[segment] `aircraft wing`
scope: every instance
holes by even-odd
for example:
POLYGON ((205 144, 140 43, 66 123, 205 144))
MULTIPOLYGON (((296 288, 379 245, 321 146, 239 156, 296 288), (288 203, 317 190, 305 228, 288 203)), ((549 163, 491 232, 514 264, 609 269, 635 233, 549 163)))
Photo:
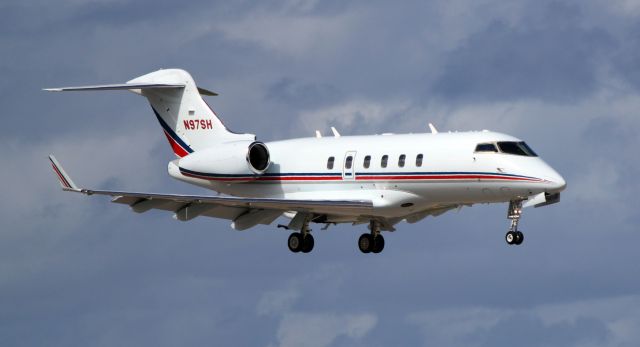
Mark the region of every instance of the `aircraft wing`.
POLYGON ((141 213, 154 209, 174 212, 174 218, 183 221, 187 221, 199 216, 206 216, 227 219, 235 222, 231 225, 238 230, 243 230, 259 224, 270 224, 284 212, 293 211, 307 213, 329 213, 337 211, 344 213, 350 210, 370 209, 374 206, 370 200, 302 200, 270 198, 249 198, 222 196, 166 194, 85 189, 79 187, 74 183, 52 154, 49 158, 53 168, 64 190, 90 195, 106 195, 112 197, 112 202, 129 205, 134 212, 141 213))

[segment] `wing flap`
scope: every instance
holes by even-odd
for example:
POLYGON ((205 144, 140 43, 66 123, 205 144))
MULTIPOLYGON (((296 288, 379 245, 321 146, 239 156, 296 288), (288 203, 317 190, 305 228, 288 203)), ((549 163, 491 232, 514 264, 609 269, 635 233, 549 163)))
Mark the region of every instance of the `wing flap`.
POLYGON ((190 204, 183 204, 181 207, 174 211, 174 218, 181 221, 188 221, 200 216, 225 219, 228 220, 234 220, 241 215, 249 211, 249 209, 223 206, 208 204, 188 203, 190 204))
POLYGON ((435 217, 440 215, 450 210, 460 207, 461 205, 453 204, 451 205, 439 206, 429 209, 418 212, 405 217, 406 221, 411 224, 416 223, 429 216, 433 216, 435 217))
POLYGON ((252 209, 234 219, 231 225, 233 229, 241 231, 248 229, 259 224, 263 224, 266 225, 270 224, 281 215, 282 215, 282 211, 272 210, 252 209))

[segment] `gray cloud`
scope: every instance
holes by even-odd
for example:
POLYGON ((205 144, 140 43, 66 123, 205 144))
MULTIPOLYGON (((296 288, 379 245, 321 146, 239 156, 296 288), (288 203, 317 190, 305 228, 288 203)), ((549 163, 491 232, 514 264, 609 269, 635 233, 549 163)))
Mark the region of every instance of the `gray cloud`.
POLYGON ((292 106, 296 106, 308 108, 330 103, 334 103, 341 99, 340 90, 334 86, 323 84, 307 84, 303 82, 294 80, 290 78, 283 78, 270 85, 266 93, 266 98, 272 100, 292 106))
POLYGON ((338 338, 342 336, 352 339, 357 339, 361 338, 371 331, 376 325, 377 321, 377 316, 370 314, 352 314, 348 315, 326 314, 289 314, 284 317, 278 331, 278 345, 282 347, 304 346, 317 347, 329 346, 338 338))
MULTIPOLYGON (((613 58, 613 65, 623 80, 632 85, 636 90, 640 89, 640 39, 635 35, 628 36, 624 36, 623 44, 621 44, 621 48, 618 50, 613 58)), ((637 32, 640 28, 640 23, 635 22, 629 29, 629 32, 637 32)))
POLYGON ((480 336, 470 336, 469 338, 476 341, 479 339, 483 341, 482 346, 500 346, 519 341, 518 344, 522 346, 582 346, 586 345, 599 346, 606 345, 609 341, 609 337, 610 333, 605 325, 600 321, 588 318, 579 318, 572 322, 562 322, 554 324, 545 324, 538 317, 522 314, 515 314, 497 322, 498 323, 480 336))
POLYGON ((630 1, 517 2, 493 1, 409 1, 404 3, 309 1, 155 3, 106 1, 3 2, 0 26, 0 97, 3 107, 1 143, 5 148, 0 207, 0 335, 6 345, 283 345, 300 342, 306 332, 317 345, 417 345, 438 341, 445 345, 512 345, 517 336, 521 344, 637 346, 639 280, 637 276, 638 213, 633 202, 640 192, 634 178, 640 169, 634 148, 638 147, 637 31, 640 9, 630 1), (98 197, 90 198, 60 192, 45 157, 53 151, 77 181, 88 186, 186 193, 203 191, 171 180, 165 172, 171 153, 144 99, 127 93, 44 94, 43 86, 120 82, 161 67, 182 67, 192 72, 197 82, 222 94, 208 100, 232 130, 256 132, 263 140, 312 135, 312 130, 337 125, 343 134, 426 131, 426 122, 433 122, 443 131, 491 129, 521 136, 568 179, 569 187, 558 206, 526 210, 522 225, 527 233, 527 243, 519 249, 505 247, 502 238, 506 229, 505 206, 473 206, 413 225, 403 224, 387 238, 387 249, 377 257, 364 257, 356 250, 356 239, 365 227, 340 226, 316 232, 316 250, 304 258, 286 251, 286 233, 267 226, 243 233, 231 231, 226 220, 200 219, 187 223, 176 222, 168 213, 152 212, 140 215, 98 197))
MULTIPOLYGON (((500 20, 494 20, 483 30, 468 37, 462 45, 448 54, 448 58, 441 75, 435 82, 433 90, 442 96, 454 99, 499 100, 528 99, 543 99, 549 101, 573 101, 590 95, 599 89, 599 76, 604 60, 603 55, 615 45, 613 38, 602 28, 585 28, 580 20, 581 14, 579 8, 558 3, 543 4, 544 11, 539 15, 545 17, 544 21, 537 20, 535 24, 521 23, 513 25, 500 20)), ((532 17, 538 15, 534 11, 532 17)))
POLYGON ((518 309, 498 309, 475 307, 465 307, 427 311, 410 314, 406 320, 419 327, 425 339, 425 345, 444 344, 451 346, 501 346, 516 343, 526 346, 627 346, 638 338, 637 334, 628 329, 636 324, 639 318, 637 310, 626 307, 638 301, 638 296, 629 296, 625 297, 610 297, 597 300, 575 301, 567 303, 555 303, 518 309))

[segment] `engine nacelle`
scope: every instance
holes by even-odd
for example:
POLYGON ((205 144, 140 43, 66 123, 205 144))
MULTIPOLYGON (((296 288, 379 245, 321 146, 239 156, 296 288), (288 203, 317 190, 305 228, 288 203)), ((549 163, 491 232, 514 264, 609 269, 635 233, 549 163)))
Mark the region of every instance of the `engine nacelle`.
POLYGON ((261 175, 269 168, 270 164, 270 157, 268 149, 265 144, 261 142, 255 141, 249 145, 248 150, 246 156, 246 160, 249 165, 249 168, 255 173, 261 175))
POLYGON ((269 168, 270 162, 270 157, 268 149, 264 143, 260 142, 250 142, 239 142, 223 144, 215 147, 197 151, 190 154, 180 159, 178 163, 181 174, 190 177, 211 180, 242 182, 255 180, 269 168))

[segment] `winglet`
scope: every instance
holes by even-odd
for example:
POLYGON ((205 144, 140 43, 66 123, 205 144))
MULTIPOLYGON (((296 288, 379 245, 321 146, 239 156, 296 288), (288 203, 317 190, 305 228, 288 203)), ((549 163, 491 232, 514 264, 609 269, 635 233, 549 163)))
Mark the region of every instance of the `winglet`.
POLYGON ((64 170, 53 155, 49 155, 49 159, 52 165, 52 167, 58 178, 63 189, 63 190, 80 191, 80 190, 71 179, 64 170))

